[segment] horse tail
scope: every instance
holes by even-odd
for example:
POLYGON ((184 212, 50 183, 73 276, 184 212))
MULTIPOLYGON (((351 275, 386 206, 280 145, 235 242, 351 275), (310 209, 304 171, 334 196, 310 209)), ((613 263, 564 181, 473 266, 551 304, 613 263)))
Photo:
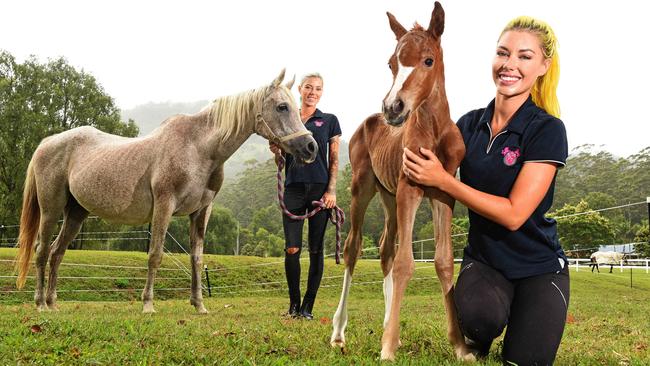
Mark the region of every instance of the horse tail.
POLYGON ((15 267, 18 272, 16 284, 18 289, 23 288, 28 273, 38 230, 40 221, 40 207, 38 201, 33 163, 33 159, 29 164, 24 186, 23 200, 18 241, 19 248, 15 263, 15 267))

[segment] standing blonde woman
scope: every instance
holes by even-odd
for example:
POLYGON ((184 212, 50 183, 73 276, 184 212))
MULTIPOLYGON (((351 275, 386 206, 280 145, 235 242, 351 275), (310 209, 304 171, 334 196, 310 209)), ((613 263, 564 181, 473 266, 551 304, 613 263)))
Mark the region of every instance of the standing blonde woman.
MULTIPOLYGON (((304 75, 298 88, 301 102, 300 114, 305 127, 311 132, 318 145, 318 155, 313 163, 305 165, 296 165, 291 154, 284 154, 286 159, 284 203, 289 211, 295 215, 303 215, 313 209, 312 201, 322 200, 328 209, 336 207, 336 183, 338 168, 339 137, 342 132, 336 115, 321 112, 317 107, 323 92, 323 77, 317 73, 304 75)), ((283 225, 285 237, 285 270, 289 291, 290 303, 288 314, 294 317, 300 316, 310 320, 313 319, 312 310, 322 277, 324 265, 323 243, 329 212, 324 210, 309 218, 308 241, 310 263, 308 275, 307 288, 301 305, 300 276, 300 256, 302 245, 303 220, 291 220, 283 214, 283 225)), ((278 147, 271 143, 270 150, 277 155, 282 153, 278 147)))
POLYGON ((457 124, 463 136, 466 147, 466 155, 460 166, 460 181, 445 172, 437 158, 429 150, 421 149, 422 158, 407 149, 404 153, 403 168, 410 179, 418 183, 439 188, 469 208, 470 226, 468 240, 454 294, 461 328, 469 343, 483 356, 487 354, 493 341, 507 327, 502 349, 503 363, 509 365, 548 365, 553 363, 562 337, 569 301, 569 276, 566 257, 559 243, 555 220, 546 218, 545 214, 552 205, 556 172, 565 165, 568 149, 564 124, 559 118, 559 105, 556 95, 559 73, 557 41, 553 31, 546 23, 530 17, 517 17, 506 26, 498 40, 492 65, 492 75, 496 88, 496 97, 487 107, 472 111, 461 117, 457 124))

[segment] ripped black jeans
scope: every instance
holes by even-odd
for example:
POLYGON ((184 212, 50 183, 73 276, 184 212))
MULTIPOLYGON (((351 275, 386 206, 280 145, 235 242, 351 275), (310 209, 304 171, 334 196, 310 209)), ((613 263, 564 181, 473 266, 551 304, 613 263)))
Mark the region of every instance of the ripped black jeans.
POLYGON ((566 320, 569 301, 569 271, 566 262, 562 271, 509 281, 501 273, 487 265, 472 259, 466 256, 463 261, 455 289, 454 296, 460 327, 472 347, 478 350, 481 356, 487 355, 493 340, 500 335, 507 326, 503 347, 502 357, 504 365, 552 365, 556 355, 562 336, 566 320))
MULTIPOLYGON (((324 266, 323 243, 329 212, 324 210, 308 219, 308 242, 310 262, 307 289, 304 298, 313 304, 319 288, 323 273, 324 266)), ((294 183, 285 187, 284 202, 288 210, 295 215, 303 215, 314 209, 311 202, 320 200, 327 189, 327 184, 294 183)), ((290 254, 285 251, 285 270, 291 303, 300 304, 300 253, 300 249, 296 253, 290 254)), ((285 237, 285 249, 302 247, 302 237, 304 220, 293 220, 283 214, 283 225, 285 237)))

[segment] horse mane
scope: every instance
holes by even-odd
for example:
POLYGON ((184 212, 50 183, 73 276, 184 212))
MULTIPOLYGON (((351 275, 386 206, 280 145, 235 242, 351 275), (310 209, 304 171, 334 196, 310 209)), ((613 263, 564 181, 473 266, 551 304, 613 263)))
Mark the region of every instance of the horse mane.
POLYGON ((265 87, 254 89, 237 94, 218 98, 205 108, 209 109, 208 116, 208 123, 214 130, 216 138, 220 141, 226 141, 231 135, 238 135, 244 132, 250 121, 254 121, 255 106, 261 105, 264 101, 265 96, 269 93, 271 86, 265 86, 265 87))
POLYGON ((410 30, 413 31, 424 31, 424 29, 419 23, 415 22, 412 29, 410 30))

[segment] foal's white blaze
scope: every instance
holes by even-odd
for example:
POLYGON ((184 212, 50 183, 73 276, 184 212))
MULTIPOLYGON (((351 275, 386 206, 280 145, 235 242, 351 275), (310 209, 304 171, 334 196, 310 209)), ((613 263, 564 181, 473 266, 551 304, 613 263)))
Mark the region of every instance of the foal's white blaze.
POLYGON ((344 274, 343 287, 339 304, 333 318, 333 331, 330 342, 332 346, 337 345, 343 345, 345 342, 344 332, 347 325, 348 316, 347 315, 347 301, 351 284, 352 277, 347 266, 344 274))
POLYGON ((383 325, 385 329, 386 328, 389 318, 391 308, 393 289, 393 283, 392 268, 384 279, 383 288, 384 292, 385 304, 385 316, 383 325))
POLYGON ((399 53, 397 54, 398 64, 398 70, 392 87, 390 91, 388 96, 386 105, 391 106, 395 101, 397 93, 401 90, 403 85, 410 75, 414 69, 414 67, 406 67, 402 65, 399 61, 399 53))

